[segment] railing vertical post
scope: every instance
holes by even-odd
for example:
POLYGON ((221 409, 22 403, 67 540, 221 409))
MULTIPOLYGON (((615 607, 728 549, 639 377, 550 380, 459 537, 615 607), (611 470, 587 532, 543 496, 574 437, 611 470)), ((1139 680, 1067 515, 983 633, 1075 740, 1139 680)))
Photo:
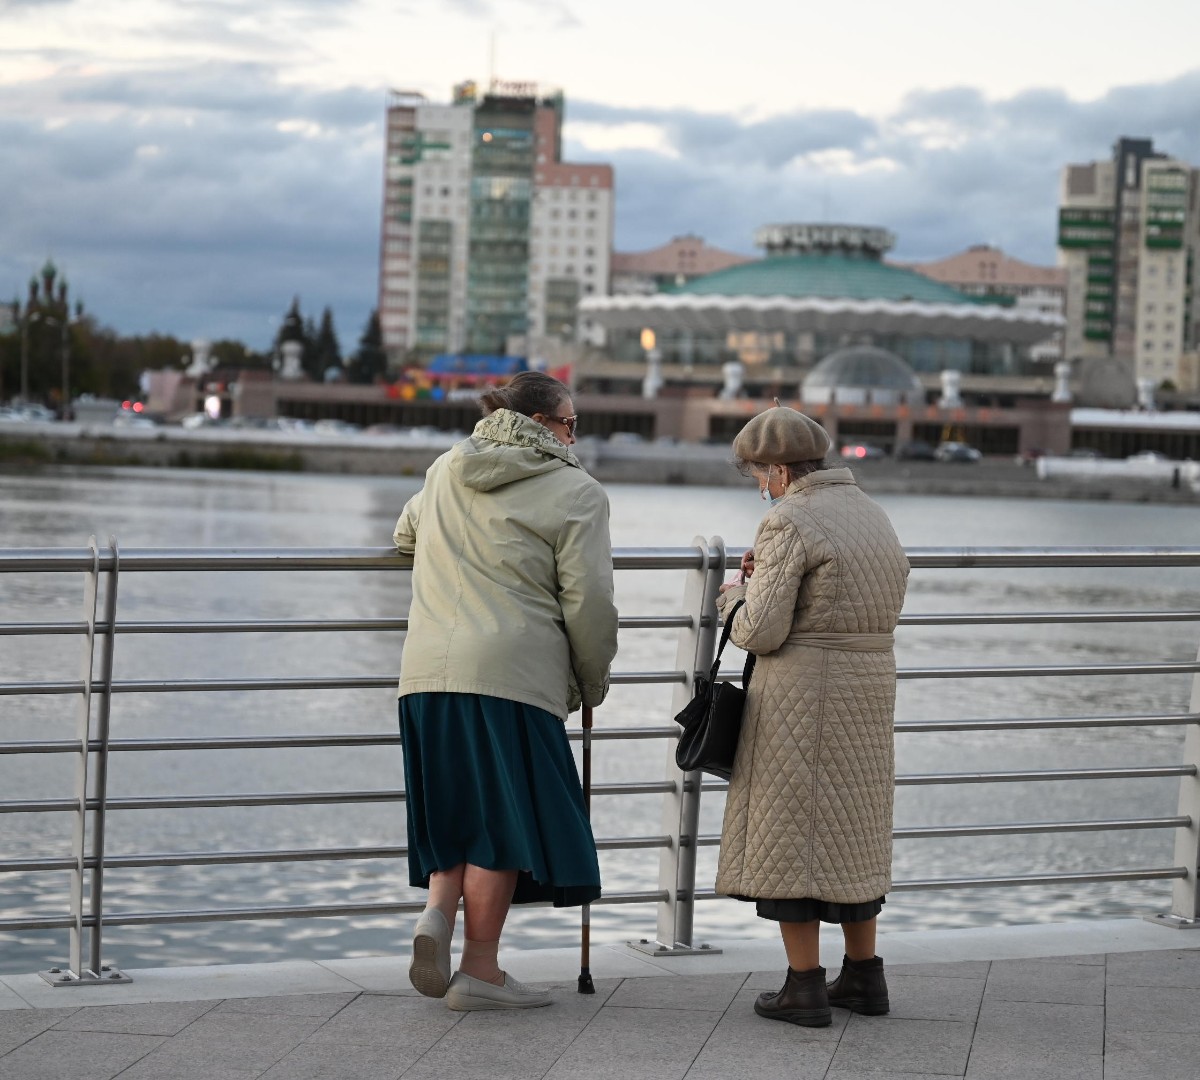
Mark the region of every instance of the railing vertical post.
MULTIPOLYGON (((1159 918, 1181 928, 1200 928, 1200 825, 1200 723, 1192 723, 1186 727, 1183 762, 1197 767, 1197 773, 1180 778, 1179 814, 1191 817, 1190 827, 1176 829, 1175 864, 1186 866, 1190 875, 1184 879, 1177 879, 1173 888, 1171 916, 1159 918)), ((1200 714, 1200 672, 1193 676, 1189 713, 1200 714)))
MULTIPOLYGON (((103 825, 98 824, 93 854, 97 863, 92 873, 90 899, 95 925, 91 938, 90 967, 83 962, 84 909, 84 881, 89 861, 87 839, 92 700, 95 665, 95 642, 100 573, 100 552, 95 535, 88 538, 93 567, 86 573, 83 612, 86 626, 81 664, 81 693, 77 709, 76 732, 79 744, 75 759, 74 796, 77 805, 73 815, 72 852, 74 864, 70 873, 69 903, 71 918, 68 969, 53 968, 38 974, 53 986, 66 987, 132 981, 115 969, 102 970, 100 958, 100 887, 97 879, 102 877, 103 845, 103 825)), ((113 564, 106 590, 106 620, 108 624, 101 670, 104 690, 101 706, 103 741, 97 778, 98 822, 102 822, 106 780, 109 702, 111 695, 112 653, 115 630, 117 559, 115 539, 111 538, 113 564)))
MULTIPOLYGON (((675 764, 675 742, 668 740, 665 777, 674 784, 673 791, 663 796, 662 832, 670 837, 670 844, 659 856, 659 890, 669 894, 658 906, 656 939, 628 942, 633 948, 656 955, 679 954, 693 951, 693 924, 696 858, 702 778, 699 772, 684 773, 675 764)), ((719 536, 707 541, 697 536, 693 542, 702 553, 699 569, 687 573, 683 611, 692 615, 692 624, 679 633, 675 667, 686 672, 686 682, 677 685, 672 698, 671 716, 681 710, 693 696, 695 672, 708 670, 715 654, 717 619, 715 602, 725 570, 725 545, 719 536)))
POLYGON ((93 785, 96 808, 93 820, 92 856, 94 863, 91 875, 91 911, 94 921, 91 937, 90 972, 108 983, 132 981, 113 966, 103 966, 103 886, 105 867, 105 846, 107 802, 107 780, 110 740, 110 721, 114 657, 117 629, 117 604, 120 562, 119 547, 115 536, 109 536, 112 563, 105 592, 105 622, 107 631, 103 640, 100 667, 102 691, 97 704, 96 717, 96 740, 98 744, 93 785))

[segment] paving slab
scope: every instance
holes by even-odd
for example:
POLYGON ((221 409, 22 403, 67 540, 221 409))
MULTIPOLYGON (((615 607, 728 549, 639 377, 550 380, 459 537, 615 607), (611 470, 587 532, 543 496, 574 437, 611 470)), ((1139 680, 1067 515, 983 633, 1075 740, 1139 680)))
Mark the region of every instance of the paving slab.
POLYGON ((33 1007, 0 978, 0 1011, 19 1009, 28 1009, 33 1007))
POLYGON ((1196 1080, 1200 1067, 1200 1033, 1117 1032, 1109 1035, 1106 1041, 1104 1080, 1196 1080))
POLYGON ((264 1071, 297 1046, 321 1023, 319 1019, 237 1014, 213 1015, 208 1013, 147 1055, 144 1064, 156 1066, 162 1077, 171 1077, 177 1068, 202 1063, 209 1066, 231 1070, 264 1071))
MULTIPOLYGON (((51 1031, 42 1033, 0 1058, 0 1077, 4 1080, 64 1080, 68 1077, 86 1075, 89 1080, 110 1080, 136 1062, 146 1057, 166 1040, 158 1037, 101 1032, 51 1031)), ((160 1072, 159 1077, 171 1075, 160 1072)))
POLYGON ((449 1010, 441 999, 407 996, 362 994, 312 1032, 307 1041, 316 1044, 384 1045, 405 1053, 414 1061, 466 1015, 449 1010))
POLYGON ((167 1001, 221 1000, 232 997, 273 996, 304 993, 356 992, 359 988, 321 965, 307 961, 286 961, 275 963, 144 969, 129 973, 133 978, 132 983, 109 986, 55 988, 36 975, 9 976, 3 981, 28 1004, 38 1008, 102 1006, 167 1001))
POLYGON ((1099 1005, 1055 1004, 990 1000, 985 995, 976 1027, 972 1056, 1007 1053, 1014 1046, 1031 1055, 1065 1053, 1087 1056, 1101 1056, 1104 1045, 1104 1007, 1099 1005))
POLYGON ((1006 1052, 972 1053, 965 1080, 1104 1080, 1104 1058, 1099 1055, 1029 1053, 1013 1047, 1006 1052))
POLYGON ((983 978, 942 977, 934 975, 908 975, 888 972, 887 977, 891 1018, 942 1020, 976 1023, 984 993, 985 982, 983 978))
MULTIPOLYGON (((1111 956, 1106 967, 1108 986, 1165 986, 1187 988, 1200 988, 1200 940, 1197 940, 1194 948, 1135 953, 1111 956)), ((1177 931, 1174 933, 1193 933, 1177 931)))
POLYGON ((44 1032, 52 1028, 75 1013, 74 1009, 33 1010, 28 1008, 23 1010, 13 1010, 0 1013, 0 1055, 6 1054, 44 1032))
POLYGON ((564 1052, 546 1075, 547 1080, 629 1080, 632 1076, 644 1080, 677 1080, 685 1075, 696 1059, 720 1018, 720 1013, 661 1009, 635 1009, 610 1006, 602 1009, 564 1052))
POLYGON ((746 981, 746 973, 681 976, 669 979, 625 979, 609 1000, 609 1004, 615 1006, 651 1009, 665 1008, 692 1011, 725 1011, 746 981))
POLYGON ((739 1076, 786 1077, 790 1080, 818 1080, 826 1074, 848 1017, 845 1012, 835 1013, 833 1024, 825 1028, 809 1028, 782 1022, 771 1022, 753 1013, 753 1004, 759 990, 744 987, 729 1006, 686 1074, 687 1080, 725 1080, 739 1076))
POLYGON ((1105 1004, 1105 967, 1087 964, 1065 964, 1058 960, 1029 960, 1002 960, 993 962, 986 983, 985 1000, 1101 1005, 1105 1004))
POLYGON ((249 998, 231 998, 218 1003, 213 1009, 213 1016, 231 1013, 244 1014, 266 1014, 303 1017, 315 1017, 326 1020, 334 1016, 358 997, 357 993, 341 993, 337 994, 312 994, 249 998))
POLYGON ((403 1052, 398 1054, 392 1047, 376 1044, 366 1046, 344 1043, 315 1044, 306 1040, 283 1057, 264 1073, 254 1074, 262 1080, 397 1080, 412 1063, 411 1057, 403 1052))
POLYGON ((974 1025, 970 1023, 851 1015, 831 1063, 831 1070, 852 1074, 882 1071, 909 1072, 962 1076, 966 1070, 971 1048, 974 1025))
POLYGON ((66 1030, 150 1035, 173 1036, 207 1013, 220 1007, 220 1002, 204 1001, 102 1006, 74 1011, 54 1026, 57 1031, 66 1030))
MULTIPOLYGON (((1106 1005, 1106 1030, 1111 1033, 1129 1031, 1194 1033, 1200 1025, 1200 989, 1186 989, 1156 986, 1118 986, 1109 986, 1106 1005)), ((1196 1073, 1200 1077, 1200 1062, 1196 1073)))

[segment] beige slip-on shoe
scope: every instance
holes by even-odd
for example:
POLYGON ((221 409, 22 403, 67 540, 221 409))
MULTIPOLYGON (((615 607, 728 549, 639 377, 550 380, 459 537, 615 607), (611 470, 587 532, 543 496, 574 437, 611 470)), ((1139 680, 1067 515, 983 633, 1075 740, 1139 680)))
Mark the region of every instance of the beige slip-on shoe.
POLYGON ((414 930, 412 957, 409 968, 409 978, 412 986, 425 996, 439 998, 444 997, 450 984, 450 955, 451 933, 449 925, 443 914, 437 908, 428 908, 419 917, 414 930))
POLYGON ((445 996, 447 1007, 456 1011, 496 1010, 501 1009, 524 1009, 548 1006, 551 1002, 550 993, 524 985, 505 972, 503 986, 475 979, 458 970, 454 975, 445 996))

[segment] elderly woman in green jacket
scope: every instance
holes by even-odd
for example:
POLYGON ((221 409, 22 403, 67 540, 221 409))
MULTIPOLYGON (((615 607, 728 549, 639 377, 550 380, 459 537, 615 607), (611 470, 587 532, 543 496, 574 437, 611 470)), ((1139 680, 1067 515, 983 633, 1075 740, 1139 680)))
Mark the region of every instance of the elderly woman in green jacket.
POLYGON ((829 1025, 832 1005, 869 1015, 886 1014, 890 1008, 882 960, 875 954, 877 918, 890 885, 894 772, 893 726, 896 683, 893 638, 906 589, 910 563, 884 511, 859 489, 850 470, 822 465, 831 442, 821 426, 798 411, 776 406, 747 423, 732 444, 738 464, 755 478, 772 505, 759 526, 751 559, 742 562, 746 584, 723 586, 717 607, 724 617, 741 598, 746 602, 733 618, 731 641, 757 656, 726 803, 716 891, 755 903, 758 916, 778 922, 790 968, 780 992, 760 994, 754 1009, 761 1016, 808 1026, 829 1025), (841 925, 846 949, 838 979, 827 985, 819 959, 819 922, 841 925))
POLYGON ((526 372, 480 398, 485 414, 472 435, 433 462, 422 490, 406 504, 393 534, 397 550, 414 557, 409 625, 401 665, 399 707, 406 787, 410 882, 429 889, 428 903, 415 928, 409 980, 421 994, 444 998, 453 1010, 528 1008, 550 1004, 548 994, 522 984, 498 967, 499 938, 511 903, 549 901, 558 906, 588 903, 600 896, 599 863, 564 722, 579 705, 599 706, 607 693, 617 634, 607 496, 570 451, 577 419, 567 387, 543 373, 526 372), (459 969, 450 975, 450 944, 460 899, 464 909, 465 934, 459 969))

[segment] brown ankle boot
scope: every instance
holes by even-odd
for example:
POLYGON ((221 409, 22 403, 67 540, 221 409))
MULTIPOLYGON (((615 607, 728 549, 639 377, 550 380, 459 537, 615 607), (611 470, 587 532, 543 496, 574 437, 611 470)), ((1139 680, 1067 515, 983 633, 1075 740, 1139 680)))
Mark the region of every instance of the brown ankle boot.
POLYGON ((810 1027, 830 1026, 832 1018, 825 980, 826 971, 822 966, 802 972, 796 972, 789 967, 784 986, 776 993, 761 993, 754 1004, 754 1011, 761 1016, 810 1027))
POLYGON ((883 1015, 889 1012, 890 1006, 882 959, 877 956, 863 961, 853 961, 844 956, 841 971, 837 979, 828 984, 828 997, 831 1005, 865 1015, 883 1015))

